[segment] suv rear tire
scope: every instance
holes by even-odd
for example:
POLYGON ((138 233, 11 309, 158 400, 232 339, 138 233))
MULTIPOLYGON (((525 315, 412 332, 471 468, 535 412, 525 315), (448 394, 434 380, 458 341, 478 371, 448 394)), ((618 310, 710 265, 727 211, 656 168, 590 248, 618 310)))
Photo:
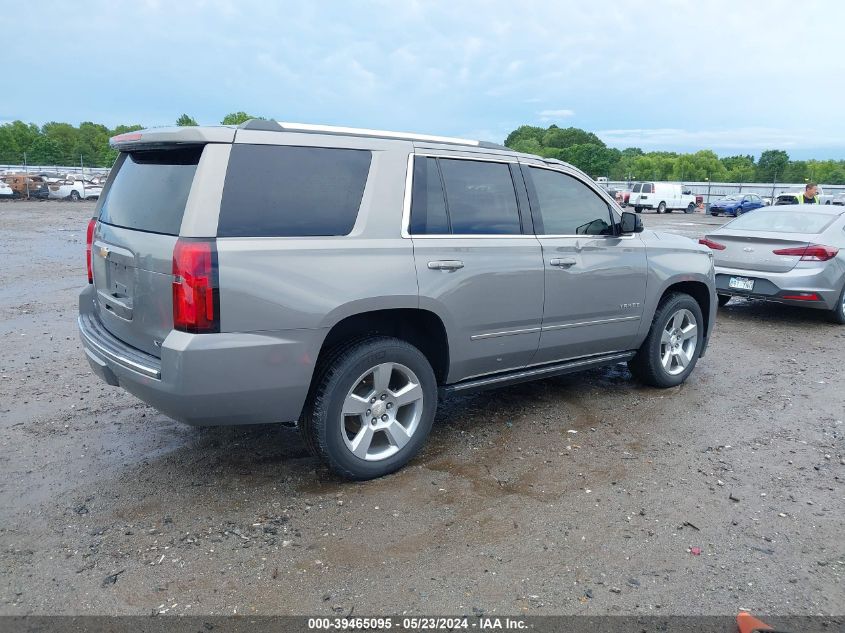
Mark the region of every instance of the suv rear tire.
POLYGON ((693 297, 684 293, 670 293, 662 299, 655 313, 649 334, 635 356, 628 364, 630 370, 635 377, 644 383, 655 387, 664 388, 676 386, 684 382, 694 368, 699 357, 703 339, 704 321, 700 307, 693 297))
POLYGON ((430 432, 437 406, 437 383, 430 363, 417 348, 402 340, 383 336, 374 336, 338 347, 329 354, 316 373, 312 397, 300 424, 302 435, 310 450, 340 476, 354 480, 365 480, 379 477, 398 470, 418 453, 430 432))

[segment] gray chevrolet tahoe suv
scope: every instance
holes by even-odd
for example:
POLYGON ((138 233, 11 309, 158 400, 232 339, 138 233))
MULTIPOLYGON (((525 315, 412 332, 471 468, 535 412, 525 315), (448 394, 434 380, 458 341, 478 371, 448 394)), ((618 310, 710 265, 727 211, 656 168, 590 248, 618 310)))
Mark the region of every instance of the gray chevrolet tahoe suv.
POLYGON ((482 142, 378 131, 252 121, 237 127, 198 127, 146 130, 113 137, 112 145, 121 151, 88 228, 88 286, 80 295, 78 324, 85 353, 95 374, 175 418, 191 424, 297 422, 310 449, 340 475, 358 480, 376 477, 398 469, 418 452, 430 431, 439 397, 628 361, 632 374, 649 385, 666 388, 684 382, 707 346, 717 307, 711 251, 683 237, 644 231, 637 215, 625 213, 586 175, 569 165, 482 142))

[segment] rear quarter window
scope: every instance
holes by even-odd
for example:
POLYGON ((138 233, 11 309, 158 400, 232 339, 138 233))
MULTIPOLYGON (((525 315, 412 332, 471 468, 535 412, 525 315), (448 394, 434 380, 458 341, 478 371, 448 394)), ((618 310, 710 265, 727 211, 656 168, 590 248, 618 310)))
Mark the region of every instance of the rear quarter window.
POLYGON ((172 235, 179 234, 187 200, 202 151, 202 146, 138 151, 120 154, 112 171, 112 176, 99 200, 99 220, 107 224, 135 230, 172 235))
POLYGON ((317 236, 340 236, 349 234, 356 221, 368 175, 372 156, 367 150, 264 145, 235 144, 232 148, 223 191, 217 235, 221 237, 271 236, 276 237, 317 236))

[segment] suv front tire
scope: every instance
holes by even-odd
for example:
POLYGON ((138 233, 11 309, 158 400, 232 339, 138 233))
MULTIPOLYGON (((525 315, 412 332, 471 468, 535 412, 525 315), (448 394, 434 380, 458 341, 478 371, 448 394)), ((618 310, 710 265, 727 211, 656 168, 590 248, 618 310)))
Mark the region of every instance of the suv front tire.
POLYGON ((684 382, 694 368, 700 354, 703 340, 704 322, 700 306, 694 298, 684 293, 672 293, 662 298, 654 317, 649 334, 635 356, 627 365, 634 376, 646 384, 656 387, 663 388, 676 386, 684 382))
POLYGON ((310 403, 300 423, 302 435, 310 450, 340 476, 355 480, 365 480, 380 477, 401 468, 418 453, 430 432, 437 406, 437 383, 430 363, 417 348, 402 340, 383 336, 374 336, 348 344, 335 350, 327 356, 315 379, 315 387, 310 403))

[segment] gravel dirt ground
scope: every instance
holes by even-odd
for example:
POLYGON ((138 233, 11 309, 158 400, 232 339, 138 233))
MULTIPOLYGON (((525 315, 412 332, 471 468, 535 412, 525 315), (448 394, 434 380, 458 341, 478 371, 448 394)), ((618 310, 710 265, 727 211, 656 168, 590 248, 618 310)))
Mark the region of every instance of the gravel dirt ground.
MULTIPOLYGON (((93 376, 80 349, 75 325, 77 294, 85 282, 84 231, 93 203, 0 202, 0 442, 0 614, 406 614, 731 614, 741 607, 768 614, 845 614, 845 375, 845 330, 812 311, 736 299, 720 312, 710 349, 686 384, 670 390, 647 389, 633 382, 625 365, 444 401, 426 450, 403 471, 372 483, 352 484, 332 478, 308 455, 295 430, 281 427, 194 428, 177 423, 93 376)), ((720 220, 705 215, 644 215, 645 225, 696 237, 720 220)))

